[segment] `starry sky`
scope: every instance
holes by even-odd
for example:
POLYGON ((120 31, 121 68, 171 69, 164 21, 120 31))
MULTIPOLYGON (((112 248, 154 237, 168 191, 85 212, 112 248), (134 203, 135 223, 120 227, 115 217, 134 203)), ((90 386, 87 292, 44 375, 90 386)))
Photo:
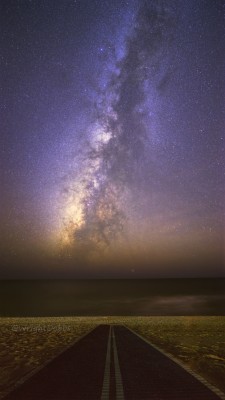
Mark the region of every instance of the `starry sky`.
POLYGON ((224 99, 225 87, 225 6, 223 0, 113 0, 1 0, 0 7, 0 129, 1 151, 0 164, 1 194, 0 199, 1 237, 1 278, 70 278, 115 277, 119 278, 162 277, 215 277, 224 275, 225 183, 225 137, 224 133, 225 119, 224 99))

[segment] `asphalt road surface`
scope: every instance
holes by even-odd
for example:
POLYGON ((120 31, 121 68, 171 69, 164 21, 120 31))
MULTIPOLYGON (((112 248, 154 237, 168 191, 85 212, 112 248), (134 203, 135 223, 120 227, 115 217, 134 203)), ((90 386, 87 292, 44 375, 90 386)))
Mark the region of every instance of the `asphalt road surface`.
POLYGON ((100 325, 32 376, 3 399, 8 400, 110 400, 217 400, 222 398, 185 370, 175 362, 123 326, 100 325))

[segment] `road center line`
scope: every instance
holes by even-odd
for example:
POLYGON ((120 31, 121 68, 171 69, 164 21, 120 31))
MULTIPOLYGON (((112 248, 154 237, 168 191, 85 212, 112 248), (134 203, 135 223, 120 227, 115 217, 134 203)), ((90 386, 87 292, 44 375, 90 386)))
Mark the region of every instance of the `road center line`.
POLYGON ((106 360, 105 365, 104 375, 102 391, 101 398, 101 400, 109 400, 109 396, 110 380, 110 366, 111 348, 111 334, 112 328, 110 325, 109 334, 107 348, 106 360))
POLYGON ((116 400, 124 400, 124 395, 122 379, 121 374, 118 357, 116 342, 115 337, 114 328, 112 328, 113 349, 114 361, 115 374, 116 388, 116 400))

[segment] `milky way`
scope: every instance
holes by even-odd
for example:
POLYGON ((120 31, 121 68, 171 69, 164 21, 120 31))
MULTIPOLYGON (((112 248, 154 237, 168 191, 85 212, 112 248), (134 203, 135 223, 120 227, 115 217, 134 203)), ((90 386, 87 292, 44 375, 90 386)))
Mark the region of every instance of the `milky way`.
MULTIPOLYGON (((165 78, 166 73, 162 74, 163 50, 169 42, 174 18, 172 12, 159 3, 141 5, 138 11, 130 34, 125 40, 125 48, 123 57, 119 60, 114 60, 115 66, 103 93, 101 93, 101 102, 97 102, 97 119, 90 141, 90 147, 86 153, 87 165, 84 169, 82 182, 75 182, 73 187, 74 195, 71 202, 77 206, 72 210, 68 226, 66 220, 65 235, 70 247, 70 251, 74 250, 74 256, 79 255, 79 250, 83 249, 86 255, 95 253, 104 258, 104 250, 115 245, 116 239, 124 233, 128 236, 126 222, 129 214, 123 204, 126 199, 126 205, 133 206, 128 201, 136 187, 138 181, 146 186, 146 172, 148 172, 148 148, 151 144, 148 137, 148 131, 146 115, 151 111, 146 103, 148 96, 147 90, 152 77, 160 75, 159 86, 165 78)), ((137 204, 136 196, 132 201, 137 204)), ((82 251, 81 257, 85 257, 82 251)))
POLYGON ((161 0, 124 2, 92 1, 45 2, 12 0, 2 2, 3 30, 1 65, 3 79, 1 85, 3 100, 1 106, 3 119, 2 180, 4 189, 2 258, 3 262, 3 276, 187 276, 215 276, 223 274, 224 246, 224 106, 224 7, 222 1, 165 1, 161 0))

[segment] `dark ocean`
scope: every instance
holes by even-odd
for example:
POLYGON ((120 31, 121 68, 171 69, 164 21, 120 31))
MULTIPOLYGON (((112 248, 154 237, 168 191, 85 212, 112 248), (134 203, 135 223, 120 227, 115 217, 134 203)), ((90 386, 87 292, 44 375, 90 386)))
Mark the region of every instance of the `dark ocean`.
POLYGON ((114 316, 124 316, 185 315, 225 315, 225 279, 213 278, 207 279, 167 279, 113 280, 34 280, 0 281, 0 316, 114 316))

